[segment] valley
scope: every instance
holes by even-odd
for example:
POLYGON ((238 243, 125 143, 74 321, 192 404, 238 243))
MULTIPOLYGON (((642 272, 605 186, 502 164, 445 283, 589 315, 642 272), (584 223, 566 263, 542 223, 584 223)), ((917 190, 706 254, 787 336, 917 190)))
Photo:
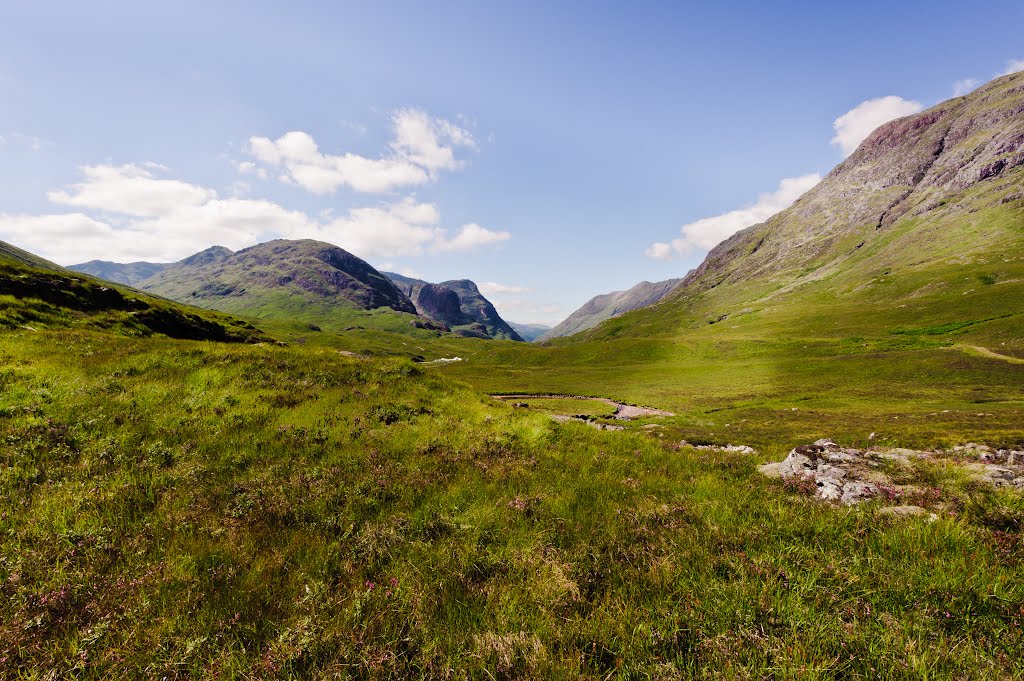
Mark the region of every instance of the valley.
POLYGON ((459 277, 435 283, 379 270, 343 248, 311 239, 274 239, 235 251, 216 245, 175 263, 89 261, 68 269, 0 241, 0 678, 78 678, 1018 678, 1024 669, 1024 71, 925 110, 884 124, 794 205, 726 238, 687 276, 597 297, 553 329, 508 323, 475 282, 459 277))

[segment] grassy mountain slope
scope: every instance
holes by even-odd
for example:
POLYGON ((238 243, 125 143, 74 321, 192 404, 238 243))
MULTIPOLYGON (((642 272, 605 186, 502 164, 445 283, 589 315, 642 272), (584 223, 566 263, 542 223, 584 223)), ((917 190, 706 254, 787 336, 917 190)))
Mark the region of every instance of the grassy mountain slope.
POLYGON ((330 244, 309 240, 275 240, 233 253, 221 247, 215 247, 174 264, 156 275, 139 283, 141 288, 173 299, 208 308, 260 318, 276 318, 298 320, 334 330, 365 324, 396 330, 408 329, 411 321, 415 321, 415 308, 405 295, 388 279, 362 260, 330 244))
POLYGON ((596 296, 590 300, 557 325, 544 333, 537 339, 541 342, 564 336, 568 336, 593 327, 608 319, 624 314, 630 311, 651 305, 661 300, 678 286, 683 279, 671 279, 653 283, 644 281, 626 290, 596 296))
POLYGON ((163 334, 171 337, 201 340, 232 341, 252 341, 264 339, 263 334, 249 323, 224 315, 203 311, 135 291, 114 286, 107 282, 68 270, 0 241, 0 329, 21 329, 34 334, 50 327, 77 327, 112 330, 129 335, 163 334))
POLYGON ((21 267, 28 267, 43 270, 62 272, 66 272, 65 268, 5 242, 0 241, 0 263, 8 266, 21 267))

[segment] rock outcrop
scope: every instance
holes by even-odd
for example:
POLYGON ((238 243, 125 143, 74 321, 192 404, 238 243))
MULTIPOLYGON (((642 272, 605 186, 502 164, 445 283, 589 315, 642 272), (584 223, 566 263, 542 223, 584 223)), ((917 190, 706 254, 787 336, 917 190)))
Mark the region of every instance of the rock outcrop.
POLYGON ((919 486, 911 484, 897 484, 888 471, 892 469, 912 469, 915 464, 944 460, 959 463, 978 481, 998 487, 1011 487, 1024 491, 1024 451, 997 449, 972 443, 956 447, 948 452, 938 450, 922 451, 900 448, 877 448, 867 449, 845 448, 828 439, 820 439, 812 444, 798 446, 781 462, 765 464, 758 469, 765 475, 805 484, 808 491, 820 500, 850 505, 881 496, 890 501, 918 497, 924 492, 919 486))

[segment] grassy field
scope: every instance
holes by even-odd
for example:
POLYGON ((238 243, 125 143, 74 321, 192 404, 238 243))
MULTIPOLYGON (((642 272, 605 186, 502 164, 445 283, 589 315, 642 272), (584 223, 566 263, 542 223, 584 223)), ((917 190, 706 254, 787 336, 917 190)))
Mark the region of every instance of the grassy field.
POLYGON ((926 472, 944 500, 939 520, 883 518, 872 503, 852 510, 829 507, 757 474, 753 457, 700 452, 636 433, 602 432, 507 405, 400 358, 350 358, 324 346, 243 345, 121 337, 85 328, 0 334, 0 589, 0 676, 7 678, 521 678, 525 677, 646 678, 992 678, 1024 675, 1024 585, 1021 498, 982 487, 940 469, 926 472))
POLYGON ((985 486, 947 458, 918 463, 903 475, 930 516, 903 518, 883 513, 884 498, 849 509, 812 500, 806 485, 764 478, 756 467, 823 436, 850 446, 948 447, 969 441, 1024 448, 1024 353, 1024 260, 1019 255, 1020 209, 1009 205, 965 219, 947 245, 943 224, 895 225, 881 240, 901 248, 852 254, 855 266, 709 288, 613 320, 576 337, 542 345, 458 338, 404 325, 336 331, 347 319, 311 327, 308 319, 245 321, 63 274, 14 252, 0 266, 0 504, 0 678, 655 678, 985 679, 1024 677, 1024 503, 1020 494, 985 486), (676 415, 640 417, 618 433, 552 420, 549 414, 611 409, 603 401, 530 399, 526 410, 491 398, 487 393, 570 394, 666 409, 676 415), (915 266, 914 235, 932 238, 949 256, 915 266), (724 453, 679 445, 687 442, 753 445, 757 454, 724 453), (958 252, 954 238, 978 230, 983 250, 958 252))

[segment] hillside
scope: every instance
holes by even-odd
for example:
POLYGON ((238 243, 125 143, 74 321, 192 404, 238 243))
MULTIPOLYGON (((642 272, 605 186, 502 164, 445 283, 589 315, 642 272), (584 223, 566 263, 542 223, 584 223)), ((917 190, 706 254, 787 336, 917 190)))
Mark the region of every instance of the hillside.
MULTIPOLYGON (((947 323, 975 322, 981 317, 1022 313, 1020 270, 1024 243, 1024 72, 998 79, 965 97, 949 100, 919 114, 885 124, 868 137, 857 150, 795 204, 764 223, 743 230, 713 249, 701 265, 688 276, 672 296, 675 305, 709 321, 744 315, 771 316, 774 309, 817 303, 871 305, 877 310, 873 325, 918 324, 931 320, 947 323)), ((646 325, 636 333, 652 331, 646 325)))
POLYGON ((118 287, 86 275, 75 273, 4 242, 0 242, 0 329, 36 333, 51 329, 82 328, 133 336, 165 335, 173 338, 235 342, 267 340, 262 333, 249 323, 223 315, 200 310, 118 287))
POLYGON ((596 296, 575 311, 564 320, 538 337, 538 341, 544 341, 564 336, 568 336, 593 327, 606 320, 655 303, 659 301, 674 290, 683 279, 671 279, 654 283, 644 281, 626 290, 596 296))
POLYGON ((891 329, 953 325, 970 333, 987 331, 1012 351, 1024 354, 1024 342, 1017 331, 1024 308, 1022 289, 1024 258, 1024 72, 996 79, 967 96, 949 100, 919 114, 887 123, 870 135, 855 152, 789 208, 765 222, 739 232, 714 248, 699 267, 690 273, 662 305, 609 322, 574 340, 582 341, 617 336, 648 337, 678 334, 729 321, 726 326, 764 335, 888 333, 891 329))
MULTIPOLYGON (((167 267, 155 275, 138 283, 140 288, 169 298, 203 307, 255 317, 301 320, 331 329, 339 329, 356 323, 369 314, 379 317, 394 312, 416 315, 414 305, 393 283, 364 261, 338 247, 312 240, 275 240, 235 252, 222 247, 213 247, 167 267)), ((407 327, 412 318, 395 316, 393 323, 396 327, 407 327)))
POLYGON ((389 278, 412 300, 418 313, 427 318, 445 325, 455 332, 466 337, 491 338, 519 341, 524 340, 498 313, 491 302, 481 294, 476 284, 469 280, 452 280, 435 284, 390 272, 382 273, 389 278))

